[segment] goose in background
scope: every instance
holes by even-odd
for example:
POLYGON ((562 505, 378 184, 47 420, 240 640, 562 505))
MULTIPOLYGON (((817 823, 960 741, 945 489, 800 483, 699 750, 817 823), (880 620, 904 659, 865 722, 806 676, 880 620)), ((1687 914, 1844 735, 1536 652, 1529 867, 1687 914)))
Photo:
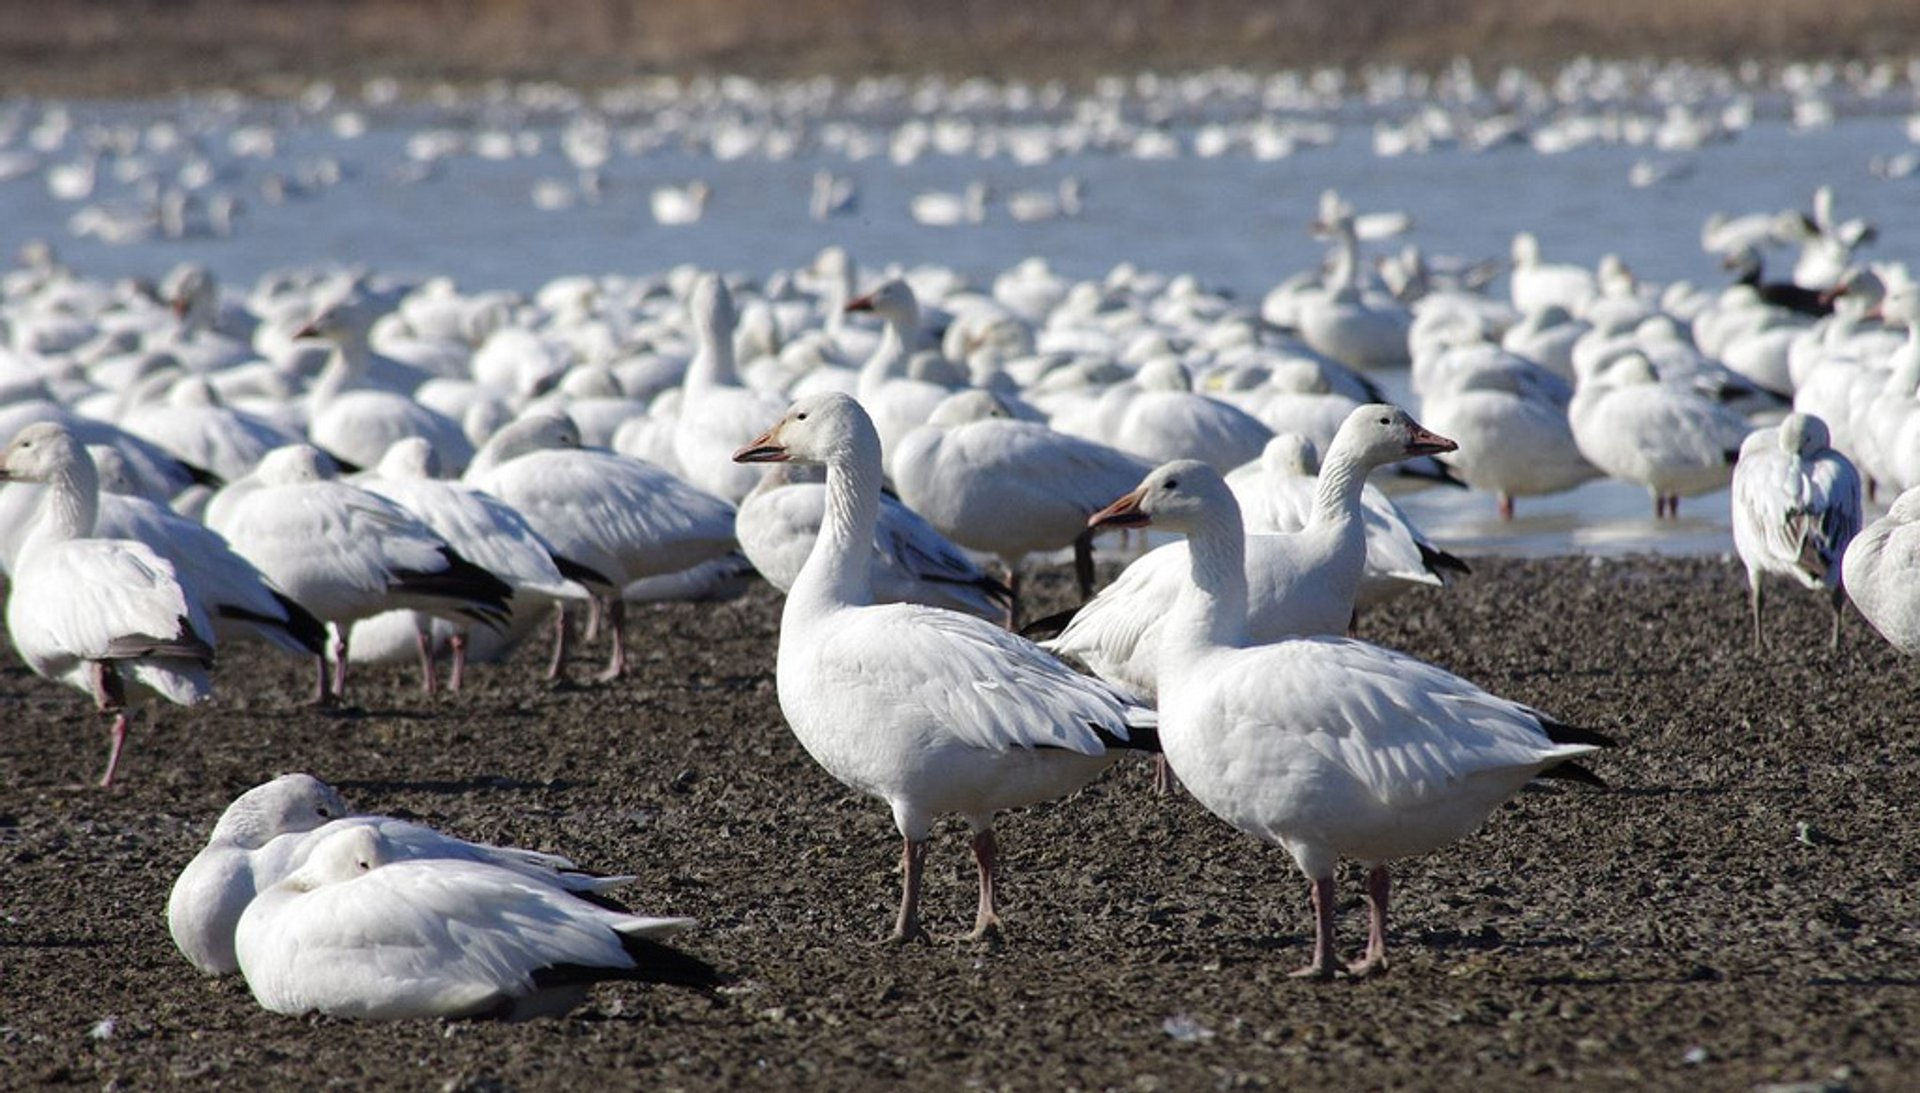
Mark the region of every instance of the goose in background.
POLYGON ((215 636, 208 618, 179 582, 172 565, 141 542, 94 537, 100 493, 95 466, 80 442, 61 425, 42 421, 20 431, 0 456, 0 482, 36 482, 46 487, 38 515, 20 547, 11 574, 6 623, 16 651, 35 675, 62 682, 90 696, 100 711, 113 713, 109 758, 99 786, 111 787, 130 726, 126 707, 157 695, 182 706, 209 701, 215 636))
POLYGON ((850 214, 858 210, 859 196, 855 180, 849 177, 840 176, 823 167, 815 172, 812 179, 809 202, 809 215, 815 221, 824 222, 836 216, 850 214))
POLYGON ((1903 654, 1920 657, 1920 486, 1899 495, 1885 515, 1867 524, 1855 536, 1844 554, 1841 568, 1846 593, 1874 629, 1903 654))
POLYGON ((1231 492, 1216 471, 1189 460, 1157 468, 1139 486, 1094 517, 1094 527, 1158 526, 1187 535, 1190 572, 1160 635, 1160 732, 1172 770, 1204 806, 1231 825, 1287 850, 1310 883, 1316 927, 1312 959, 1294 975, 1330 980, 1341 968, 1334 955, 1335 868, 1341 856, 1368 865, 1369 942, 1364 957, 1344 969, 1357 977, 1386 970, 1389 861, 1431 852, 1466 837, 1531 780, 1545 775, 1598 784, 1599 779, 1574 761, 1611 742, 1484 691, 1467 681, 1410 657, 1352 640, 1322 636, 1255 645, 1249 634, 1244 530, 1231 492))
POLYGON ((650 209, 655 222, 663 226, 681 226, 696 223, 703 217, 706 205, 711 195, 711 189, 705 181, 696 180, 682 185, 663 185, 655 187, 650 194, 650 209))
POLYGON ((1598 280, 1592 271, 1577 265, 1548 263, 1543 260, 1539 240, 1533 233, 1524 231, 1515 235, 1511 248, 1510 296, 1514 307, 1524 315, 1558 305, 1574 315, 1583 314, 1587 304, 1599 291, 1598 280))
POLYGON ((179 874, 170 892, 167 913, 169 931, 181 953, 199 970, 210 975, 229 975, 240 970, 234 950, 234 932, 242 913, 253 898, 302 866, 321 838, 350 827, 376 828, 398 858, 447 858, 486 862, 520 873, 525 878, 580 893, 599 894, 632 881, 632 877, 599 875, 580 870, 569 859, 533 851, 468 842, 401 819, 353 813, 334 788, 308 774, 296 773, 278 777, 244 792, 223 811, 206 844, 179 874))
POLYGON ((330 833, 313 848, 302 866, 249 902, 236 927, 234 941, 239 966, 256 1001, 271 1012, 379 1019, 488 1017, 512 1020, 563 1014, 584 1000, 590 984, 613 979, 712 988, 720 979, 711 965, 661 943, 694 924, 687 918, 647 918, 611 908, 488 862, 440 858, 405 858, 375 826, 354 826, 330 833))
POLYGON ((1723 267, 1736 275, 1736 283, 1751 288, 1762 303, 1802 315, 1821 317, 1831 314, 1834 309, 1832 289, 1810 289, 1793 282, 1768 282, 1763 279, 1763 258, 1755 247, 1748 244, 1723 259, 1723 267))
POLYGON ((782 401, 743 386, 736 367, 734 337, 737 315, 732 294, 718 275, 702 274, 688 295, 687 311, 698 342, 696 352, 686 371, 681 405, 672 431, 676 463, 690 483, 735 504, 759 483, 757 469, 732 463, 730 454, 751 439, 785 408, 782 401))
POLYGON ((854 392, 879 431, 888 465, 901 439, 910 431, 926 422, 936 407, 963 384, 961 377, 952 377, 953 382, 935 382, 909 374, 909 368, 920 337, 920 306, 913 289, 903 280, 894 277, 867 294, 845 304, 846 313, 871 312, 883 321, 881 339, 859 372, 854 392))
POLYGON ((1602 373, 1582 381, 1570 401, 1569 414, 1573 435, 1581 455, 1611 477, 1645 486, 1653 497, 1656 517, 1677 518, 1678 499, 1726 487, 1749 425, 1742 416, 1688 388, 1663 383, 1646 357, 1635 351, 1621 358, 1602 373))
POLYGON ((989 190, 985 182, 973 181, 960 193, 940 191, 923 192, 914 196, 909 205, 910 214, 915 221, 925 226, 948 227, 964 224, 980 224, 986 220, 989 190))
POLYGON ((1820 418, 1791 412, 1777 426, 1757 429, 1745 438, 1732 477, 1732 515, 1735 546, 1748 574, 1755 650, 1765 649, 1762 622, 1763 578, 1770 574, 1789 577, 1811 590, 1827 592, 1834 612, 1830 647, 1839 647, 1844 603, 1840 562, 1862 523, 1862 481, 1848 458, 1831 448, 1827 427, 1820 418))
POLYGON ((1105 685, 1073 672, 1036 646, 981 619, 916 604, 875 604, 872 589, 872 548, 882 496, 882 449, 871 419, 851 397, 832 393, 801 399, 763 435, 735 456, 743 462, 795 461, 826 465, 828 498, 824 526, 783 607, 777 673, 780 706, 797 738, 816 761, 844 785, 887 802, 903 841, 903 891, 893 941, 925 940, 918 909, 927 842, 935 816, 957 813, 968 822, 980 881, 974 936, 996 930, 994 814, 1002 810, 1062 797, 1087 784, 1116 760, 1119 751, 1148 745, 1141 729, 1129 727, 1129 705, 1105 685))
POLYGON ((1081 215, 1085 187, 1078 178, 1069 176, 1061 179, 1054 190, 1021 190, 1009 194, 1006 201, 1009 216, 1017 222, 1030 223, 1063 218, 1073 218, 1081 215))

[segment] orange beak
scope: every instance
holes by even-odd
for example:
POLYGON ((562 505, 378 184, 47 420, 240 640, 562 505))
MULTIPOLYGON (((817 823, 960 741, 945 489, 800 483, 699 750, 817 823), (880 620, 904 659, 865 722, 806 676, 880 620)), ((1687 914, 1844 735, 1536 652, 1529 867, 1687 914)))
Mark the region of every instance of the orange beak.
POLYGON ((1152 522, 1150 516, 1138 508, 1144 497, 1144 486, 1123 496, 1090 517, 1087 525, 1089 529, 1128 528, 1147 526, 1152 522))
POLYGON ((844 307, 844 312, 873 312, 873 295, 870 293, 851 300, 844 307))
POLYGON ((775 436, 780 426, 776 425, 747 445, 737 450, 732 457, 735 463, 770 463, 787 462, 791 458, 785 446, 777 441, 775 436))
POLYGON ((1407 446, 1407 457, 1424 456, 1456 451, 1459 447, 1456 442, 1425 429, 1415 423, 1412 428, 1412 435, 1407 446))
POLYGON ((297 339, 304 338, 316 338, 321 336, 318 326, 318 319, 307 323, 293 333, 292 337, 297 339))

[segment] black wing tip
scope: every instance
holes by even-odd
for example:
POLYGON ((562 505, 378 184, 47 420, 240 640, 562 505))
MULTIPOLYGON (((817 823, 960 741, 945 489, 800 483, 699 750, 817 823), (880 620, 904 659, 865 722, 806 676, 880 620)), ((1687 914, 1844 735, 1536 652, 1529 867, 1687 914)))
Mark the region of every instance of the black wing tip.
POLYGON ((1472 570, 1467 562, 1449 552, 1423 544, 1417 544, 1424 567, 1437 575, 1444 573, 1451 573, 1461 576, 1471 575, 1472 570))
POLYGON ((448 564, 446 568, 436 572, 399 569, 392 572, 394 585, 402 591, 467 601, 461 611, 491 625, 501 625, 511 614, 512 587, 491 572, 469 561, 450 546, 442 545, 438 551, 448 564))
POLYGON ((1536 714, 1543 731, 1550 741, 1557 744, 1575 744, 1606 748, 1617 747, 1618 743, 1613 737, 1595 730, 1575 726, 1536 714))
POLYGON ((1089 726, 1105 747, 1114 750, 1126 750, 1158 755, 1163 751, 1157 727, 1128 724, 1126 737, 1121 736, 1106 726, 1089 722, 1089 726))
POLYGON ((226 481, 223 477, 208 469, 184 460, 177 460, 178 464, 183 470, 191 483, 217 490, 226 485, 226 481))
POLYGON ((562 576, 577 582, 606 587, 614 587, 614 582, 599 571, 557 553, 549 554, 562 576))
POLYGON ((1020 636, 1035 641, 1045 640, 1057 636, 1064 631, 1082 607, 1073 607, 1028 623, 1018 631, 1020 636))
POLYGON ((1599 789, 1609 789, 1608 783, 1589 769, 1574 761, 1565 761, 1540 771, 1537 778, 1569 781, 1590 786, 1599 789))

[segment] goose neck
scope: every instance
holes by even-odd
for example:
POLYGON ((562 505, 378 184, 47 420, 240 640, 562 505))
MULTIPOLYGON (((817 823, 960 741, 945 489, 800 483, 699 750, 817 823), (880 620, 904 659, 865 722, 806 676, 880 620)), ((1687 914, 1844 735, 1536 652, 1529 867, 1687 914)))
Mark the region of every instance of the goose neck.
POLYGON ((48 544, 89 537, 95 529, 98 507, 98 478, 92 462, 83 457, 62 467, 46 481, 33 530, 26 541, 31 544, 48 544))
POLYGON ((789 594, 789 610, 802 605, 817 612, 836 606, 860 606, 872 603, 871 572, 872 545, 880 507, 882 480, 880 445, 876 434, 858 437, 827 460, 824 514, 819 536, 789 594))
POLYGON ((1168 617, 1162 640, 1162 666, 1174 670, 1197 655, 1213 649, 1242 647, 1246 644, 1248 592, 1245 570, 1245 535, 1242 521, 1236 509, 1210 515, 1188 531, 1190 579, 1168 617))
POLYGON ((1351 452, 1337 445, 1322 466, 1316 482, 1311 523, 1318 525, 1358 516, 1366 478, 1365 470, 1351 452))

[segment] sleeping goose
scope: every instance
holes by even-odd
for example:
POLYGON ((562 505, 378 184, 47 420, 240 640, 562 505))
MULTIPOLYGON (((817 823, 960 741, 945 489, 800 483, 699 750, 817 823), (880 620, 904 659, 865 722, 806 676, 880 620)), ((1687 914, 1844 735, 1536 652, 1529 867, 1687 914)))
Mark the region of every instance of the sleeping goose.
POLYGON ((1116 760, 1119 751, 1147 743, 1128 723, 1128 703, 1105 685, 1073 672, 1036 646, 978 618, 916 604, 875 604, 870 549, 881 503, 882 453, 879 435, 858 402, 832 393, 802 398, 761 437, 735 455, 742 462, 798 461, 826 465, 827 513, 815 546, 784 602, 776 678, 782 712, 807 752, 841 783, 887 802, 903 841, 903 894, 893 940, 925 939, 918 908, 926 846, 934 817, 957 812, 970 824, 980 884, 974 935, 995 929, 993 815, 1002 810, 1061 797, 1087 784, 1116 760))
POLYGON ((1435 851, 1469 834, 1528 782, 1543 775, 1598 782, 1573 762, 1606 742, 1596 734, 1571 728, 1411 657, 1345 638, 1318 636, 1256 646, 1249 635, 1244 533, 1237 505, 1221 477, 1203 463, 1184 461, 1157 468, 1139 486, 1094 517, 1093 526, 1159 526, 1188 536, 1190 573, 1160 634, 1160 730, 1171 769, 1205 807, 1233 826, 1286 849, 1310 882, 1316 927, 1312 960, 1295 975, 1331 979, 1338 967, 1334 956, 1335 866, 1342 856, 1368 864, 1369 942, 1365 956, 1346 969, 1356 976, 1385 970, 1389 860, 1435 851))
POLYGON ((1743 442, 1732 478, 1732 515, 1735 546, 1746 568, 1753 619, 1753 634, 1756 651, 1765 648, 1761 619, 1764 575, 1789 576, 1808 589, 1827 591, 1834 613, 1830 645, 1838 649, 1844 603, 1840 563, 1848 545, 1860 529, 1862 514, 1861 479, 1849 459, 1830 447, 1827 428, 1820 418, 1791 412, 1777 426, 1755 430, 1743 442))

